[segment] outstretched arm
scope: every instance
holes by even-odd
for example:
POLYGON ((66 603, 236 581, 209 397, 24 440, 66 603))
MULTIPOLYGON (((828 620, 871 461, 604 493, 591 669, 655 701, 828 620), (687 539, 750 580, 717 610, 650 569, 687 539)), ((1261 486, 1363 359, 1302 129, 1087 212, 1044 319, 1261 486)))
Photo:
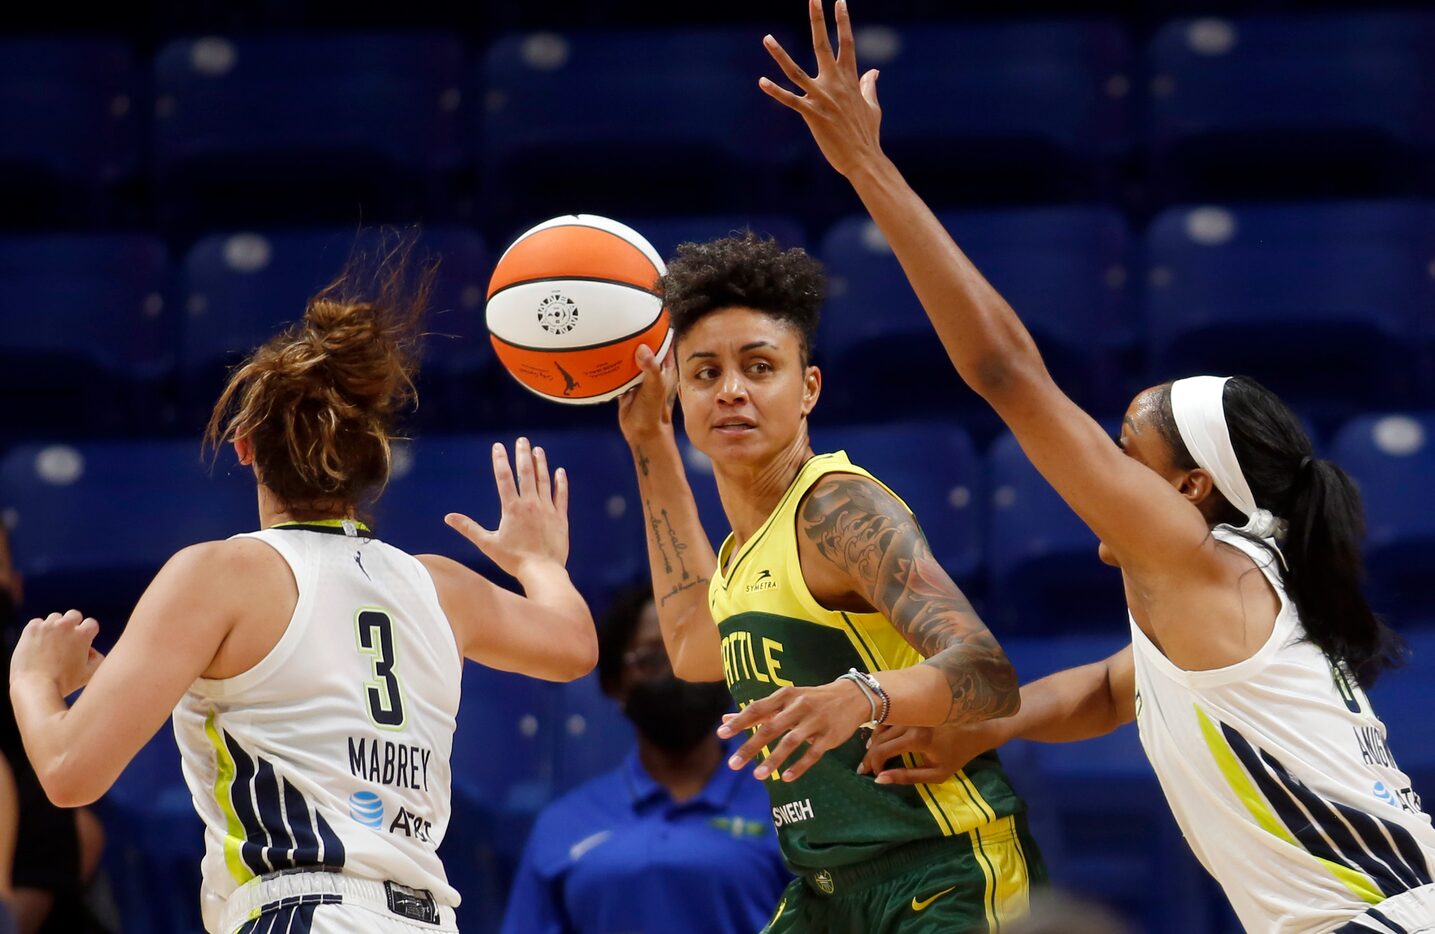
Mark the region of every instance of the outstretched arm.
POLYGON ((1124 456, 1101 427, 1062 393, 1052 380, 1031 337, 1013 310, 974 266, 880 148, 879 133, 881 112, 877 99, 877 71, 858 75, 850 20, 844 0, 835 4, 840 48, 832 53, 821 0, 808 0, 818 75, 809 77, 769 35, 764 44, 800 95, 763 78, 761 89, 802 116, 829 163, 849 180, 894 252, 960 376, 993 407, 1011 429, 1033 464, 1114 553, 1125 570, 1146 577, 1189 562, 1209 535, 1199 512, 1154 472, 1124 456))
POLYGON ((620 426, 633 456, 643 510, 652 585, 662 633, 675 676, 698 683, 725 680, 719 634, 708 606, 708 586, 717 566, 716 556, 702 527, 676 442, 672 420, 677 375, 671 352, 661 363, 645 345, 637 350, 637 361, 645 380, 619 400, 620 426))
POLYGON ((943 781, 976 756, 1016 738, 1047 742, 1072 742, 1104 735, 1135 719, 1135 683, 1131 646, 1104 660, 1055 673, 1021 688, 1021 710, 1013 716, 964 725, 929 728, 881 728, 875 733, 860 771, 876 773, 878 783, 912 784, 943 781), (923 761, 917 767, 882 770, 885 763, 904 753, 917 753, 923 761))

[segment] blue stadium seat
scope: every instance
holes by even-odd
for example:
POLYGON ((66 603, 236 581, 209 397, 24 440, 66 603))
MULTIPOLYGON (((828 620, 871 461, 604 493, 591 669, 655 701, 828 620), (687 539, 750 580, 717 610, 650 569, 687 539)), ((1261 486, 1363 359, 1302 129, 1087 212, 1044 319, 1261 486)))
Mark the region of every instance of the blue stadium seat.
MULTIPOLYGON (((1110 633, 1127 631, 1128 621, 1120 572, 1101 563, 1097 556, 1098 539, 1063 501, 1027 459, 1012 435, 1001 436, 993 443, 987 457, 987 487, 991 511, 987 555, 989 583, 986 618, 1002 633, 1072 632, 1085 630, 1110 633)), ((1106 426, 1115 436, 1115 424, 1106 426)))
MULTIPOLYGON (((219 393, 228 367, 278 331, 281 325, 302 318, 307 300, 338 275, 355 250, 370 258, 381 253, 391 238, 381 230, 326 229, 212 234, 198 241, 185 256, 183 274, 187 318, 182 340, 181 363, 188 421, 202 424, 219 393)), ((425 362, 433 371, 422 387, 433 390, 433 398, 422 398, 419 410, 427 420, 457 424, 486 415, 487 390, 493 378, 493 355, 482 322, 482 302, 490 261, 478 235, 459 228, 433 227, 420 234, 414 258, 441 259, 426 329, 425 362), (432 402, 437 410, 431 419, 424 407, 432 402)))
POLYGON ((532 223, 554 214, 581 211, 620 217, 670 213, 677 204, 687 211, 771 211, 791 202, 784 185, 785 172, 797 163, 800 123, 759 91, 755 82, 771 62, 761 44, 762 30, 713 27, 692 29, 510 34, 490 44, 476 80, 485 95, 481 168, 484 211, 508 224, 532 223))
POLYGON ((742 233, 749 229, 760 236, 772 236, 784 249, 806 246, 806 236, 796 218, 774 215, 709 215, 689 217, 651 217, 634 219, 626 222, 642 234, 667 262, 676 256, 678 244, 686 242, 702 242, 742 233))
POLYGON ((106 192, 134 177, 139 164, 140 112, 132 54, 128 44, 111 38, 0 38, 0 127, 0 181, 6 201, 6 221, 101 220, 106 212, 101 201, 106 192))
POLYGON ((1363 408, 1378 408, 1410 393, 1416 380, 1415 321, 1435 303, 1435 278, 1429 274, 1430 231, 1435 228, 1435 210, 1415 202, 1349 202, 1345 203, 1177 208, 1163 213, 1151 224, 1146 245, 1150 265, 1147 313, 1153 378, 1165 380, 1198 372, 1245 373, 1254 376, 1315 419, 1321 430, 1363 408))
POLYGON ((1426 626, 1403 631, 1410 653, 1406 665, 1401 668, 1385 673, 1369 692, 1373 707, 1387 727, 1387 738, 1400 766, 1412 780, 1414 790, 1423 796, 1427 813, 1435 799, 1435 718, 1430 717, 1430 685, 1435 682, 1435 627, 1426 626))
POLYGON ((1430 585, 1435 572, 1435 501, 1431 501, 1430 479, 1435 476, 1435 413, 1427 413, 1367 415, 1356 418, 1341 429, 1332 443, 1331 458, 1352 476, 1360 490, 1367 518, 1366 566, 1371 594, 1377 611, 1386 614, 1393 626, 1435 625, 1435 598, 1430 585))
MULTIPOLYGON (((941 214, 940 219, 963 249, 1017 311, 1040 344, 1058 381, 1079 401, 1092 405, 1111 396, 1113 356, 1133 341, 1127 323, 1128 236, 1119 214, 1103 208, 1048 208, 1042 209, 941 214)), ((824 406, 853 418, 888 418, 894 404, 917 413, 971 412, 994 423, 985 403, 961 383, 885 239, 869 219, 854 216, 839 223, 825 237, 820 254, 833 276, 817 345, 818 359, 828 367, 825 391, 834 397, 824 406)))
POLYGON ((204 853, 204 831, 181 772, 180 757, 171 725, 167 722, 132 760, 96 808, 106 829, 105 861, 116 902, 128 929, 159 931, 199 930, 202 926, 198 894, 200 886, 200 862, 204 853))
POLYGON ((853 463, 870 471, 903 499, 916 515, 938 562, 964 589, 979 584, 982 564, 985 486, 981 461, 968 435, 955 425, 932 422, 905 422, 880 425, 824 428, 820 425, 813 428, 814 451, 845 450, 853 463))
POLYGON ((154 160, 166 216, 173 224, 260 223, 274 220, 355 222, 408 217, 423 207, 442 208, 449 179, 464 161, 463 48, 457 38, 440 35, 311 35, 214 37, 175 40, 160 49, 155 62, 154 160))
POLYGON ((1148 48, 1152 78, 1151 137, 1157 182, 1172 197, 1270 197, 1279 193, 1321 197, 1402 193, 1430 178, 1429 161, 1435 154, 1435 127, 1428 118, 1428 88, 1435 77, 1435 17, 1421 12, 1377 12, 1186 19, 1170 22, 1156 33, 1148 48))
POLYGON ((1108 166, 1129 147, 1129 116, 1133 65, 1127 37, 1119 23, 1096 20, 947 24, 931 22, 901 26, 861 25, 856 32, 859 67, 881 69, 878 91, 883 111, 882 146, 925 195, 946 203, 1050 200, 1091 195, 1109 186, 1108 166))
POLYGON ((513 870, 534 818, 553 793, 555 728, 558 706, 556 685, 466 662, 452 757, 453 813, 441 850, 450 883, 462 893, 461 919, 466 929, 495 930, 511 883, 513 870))
POLYGON ((169 280, 163 244, 145 236, 78 234, 0 237, 0 388, 9 403, 2 432, 8 436, 50 437, 58 428, 66 432, 119 433, 138 427, 153 431, 165 424, 162 389, 174 366, 177 314, 166 302, 169 280))
POLYGON ((258 528, 254 481, 249 469, 237 466, 231 451, 219 451, 211 471, 195 440, 150 442, 98 442, 48 445, 30 444, 12 448, 0 462, 0 501, 7 511, 16 563, 25 576, 28 606, 39 612, 76 607, 100 619, 102 643, 111 644, 144 587, 167 558, 185 546, 258 528))
MULTIPOLYGON (((548 431, 530 434, 532 442, 545 448, 551 468, 565 467, 570 479, 570 553, 567 567, 576 585, 598 605, 645 570, 644 534, 631 461, 620 435, 611 429, 604 431, 548 431)), ((500 510, 491 467, 491 444, 501 440, 512 451, 514 437, 430 436, 403 447, 395 456, 394 476, 376 510, 378 536, 412 553, 444 553, 491 574, 495 571, 479 551, 441 521, 447 511, 462 511, 491 529, 498 520, 500 510)))
POLYGON ((558 686, 558 716, 555 726, 557 742, 555 765, 555 780, 557 791, 561 793, 591 778, 615 768, 635 745, 635 732, 616 701, 603 695, 596 672, 576 681, 558 686))

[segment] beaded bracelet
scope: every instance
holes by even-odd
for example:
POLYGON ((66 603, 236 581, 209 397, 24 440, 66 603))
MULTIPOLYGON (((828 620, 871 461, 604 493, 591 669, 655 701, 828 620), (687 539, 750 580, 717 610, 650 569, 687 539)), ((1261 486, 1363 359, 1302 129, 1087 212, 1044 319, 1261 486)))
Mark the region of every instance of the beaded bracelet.
POLYGON ((878 697, 854 669, 840 676, 837 680, 848 680, 857 685, 864 697, 868 700, 870 708, 870 720, 861 726, 866 727, 876 722, 878 711, 878 697))
POLYGON ((869 692, 869 701, 873 693, 881 700, 880 713, 876 712, 875 705, 873 718, 869 723, 874 726, 882 724, 886 722, 890 709, 890 697, 874 676, 869 673, 850 668, 848 673, 840 677, 852 679, 861 685, 869 692))

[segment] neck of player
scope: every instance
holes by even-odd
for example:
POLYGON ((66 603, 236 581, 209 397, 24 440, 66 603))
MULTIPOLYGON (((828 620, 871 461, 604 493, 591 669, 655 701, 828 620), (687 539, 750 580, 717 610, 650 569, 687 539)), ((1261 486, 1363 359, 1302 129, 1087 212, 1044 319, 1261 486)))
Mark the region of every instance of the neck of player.
POLYGON ((773 456, 759 462, 743 461, 724 462, 714 459, 713 470, 723 508, 735 535, 735 545, 740 548, 769 517, 813 453, 804 419, 796 436, 773 456))
POLYGON ((354 518, 356 511, 353 505, 347 505, 336 501, 326 502, 316 502, 300 505, 284 505, 263 483, 257 486, 260 527, 265 529, 285 523, 300 522, 314 522, 333 519, 354 518))

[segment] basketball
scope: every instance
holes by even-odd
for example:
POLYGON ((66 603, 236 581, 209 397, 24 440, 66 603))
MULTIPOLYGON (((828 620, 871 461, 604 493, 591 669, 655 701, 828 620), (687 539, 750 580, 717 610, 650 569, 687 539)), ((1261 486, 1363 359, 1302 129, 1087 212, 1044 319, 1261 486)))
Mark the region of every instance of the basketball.
POLYGON ((564 404, 594 404, 612 400, 639 382, 642 377, 633 360, 638 345, 647 344, 661 358, 671 341, 669 318, 658 289, 658 279, 667 271, 661 257, 640 234, 619 222, 593 215, 569 215, 548 220, 523 233, 500 257, 489 285, 485 320, 499 361, 522 386, 545 398, 564 404))

